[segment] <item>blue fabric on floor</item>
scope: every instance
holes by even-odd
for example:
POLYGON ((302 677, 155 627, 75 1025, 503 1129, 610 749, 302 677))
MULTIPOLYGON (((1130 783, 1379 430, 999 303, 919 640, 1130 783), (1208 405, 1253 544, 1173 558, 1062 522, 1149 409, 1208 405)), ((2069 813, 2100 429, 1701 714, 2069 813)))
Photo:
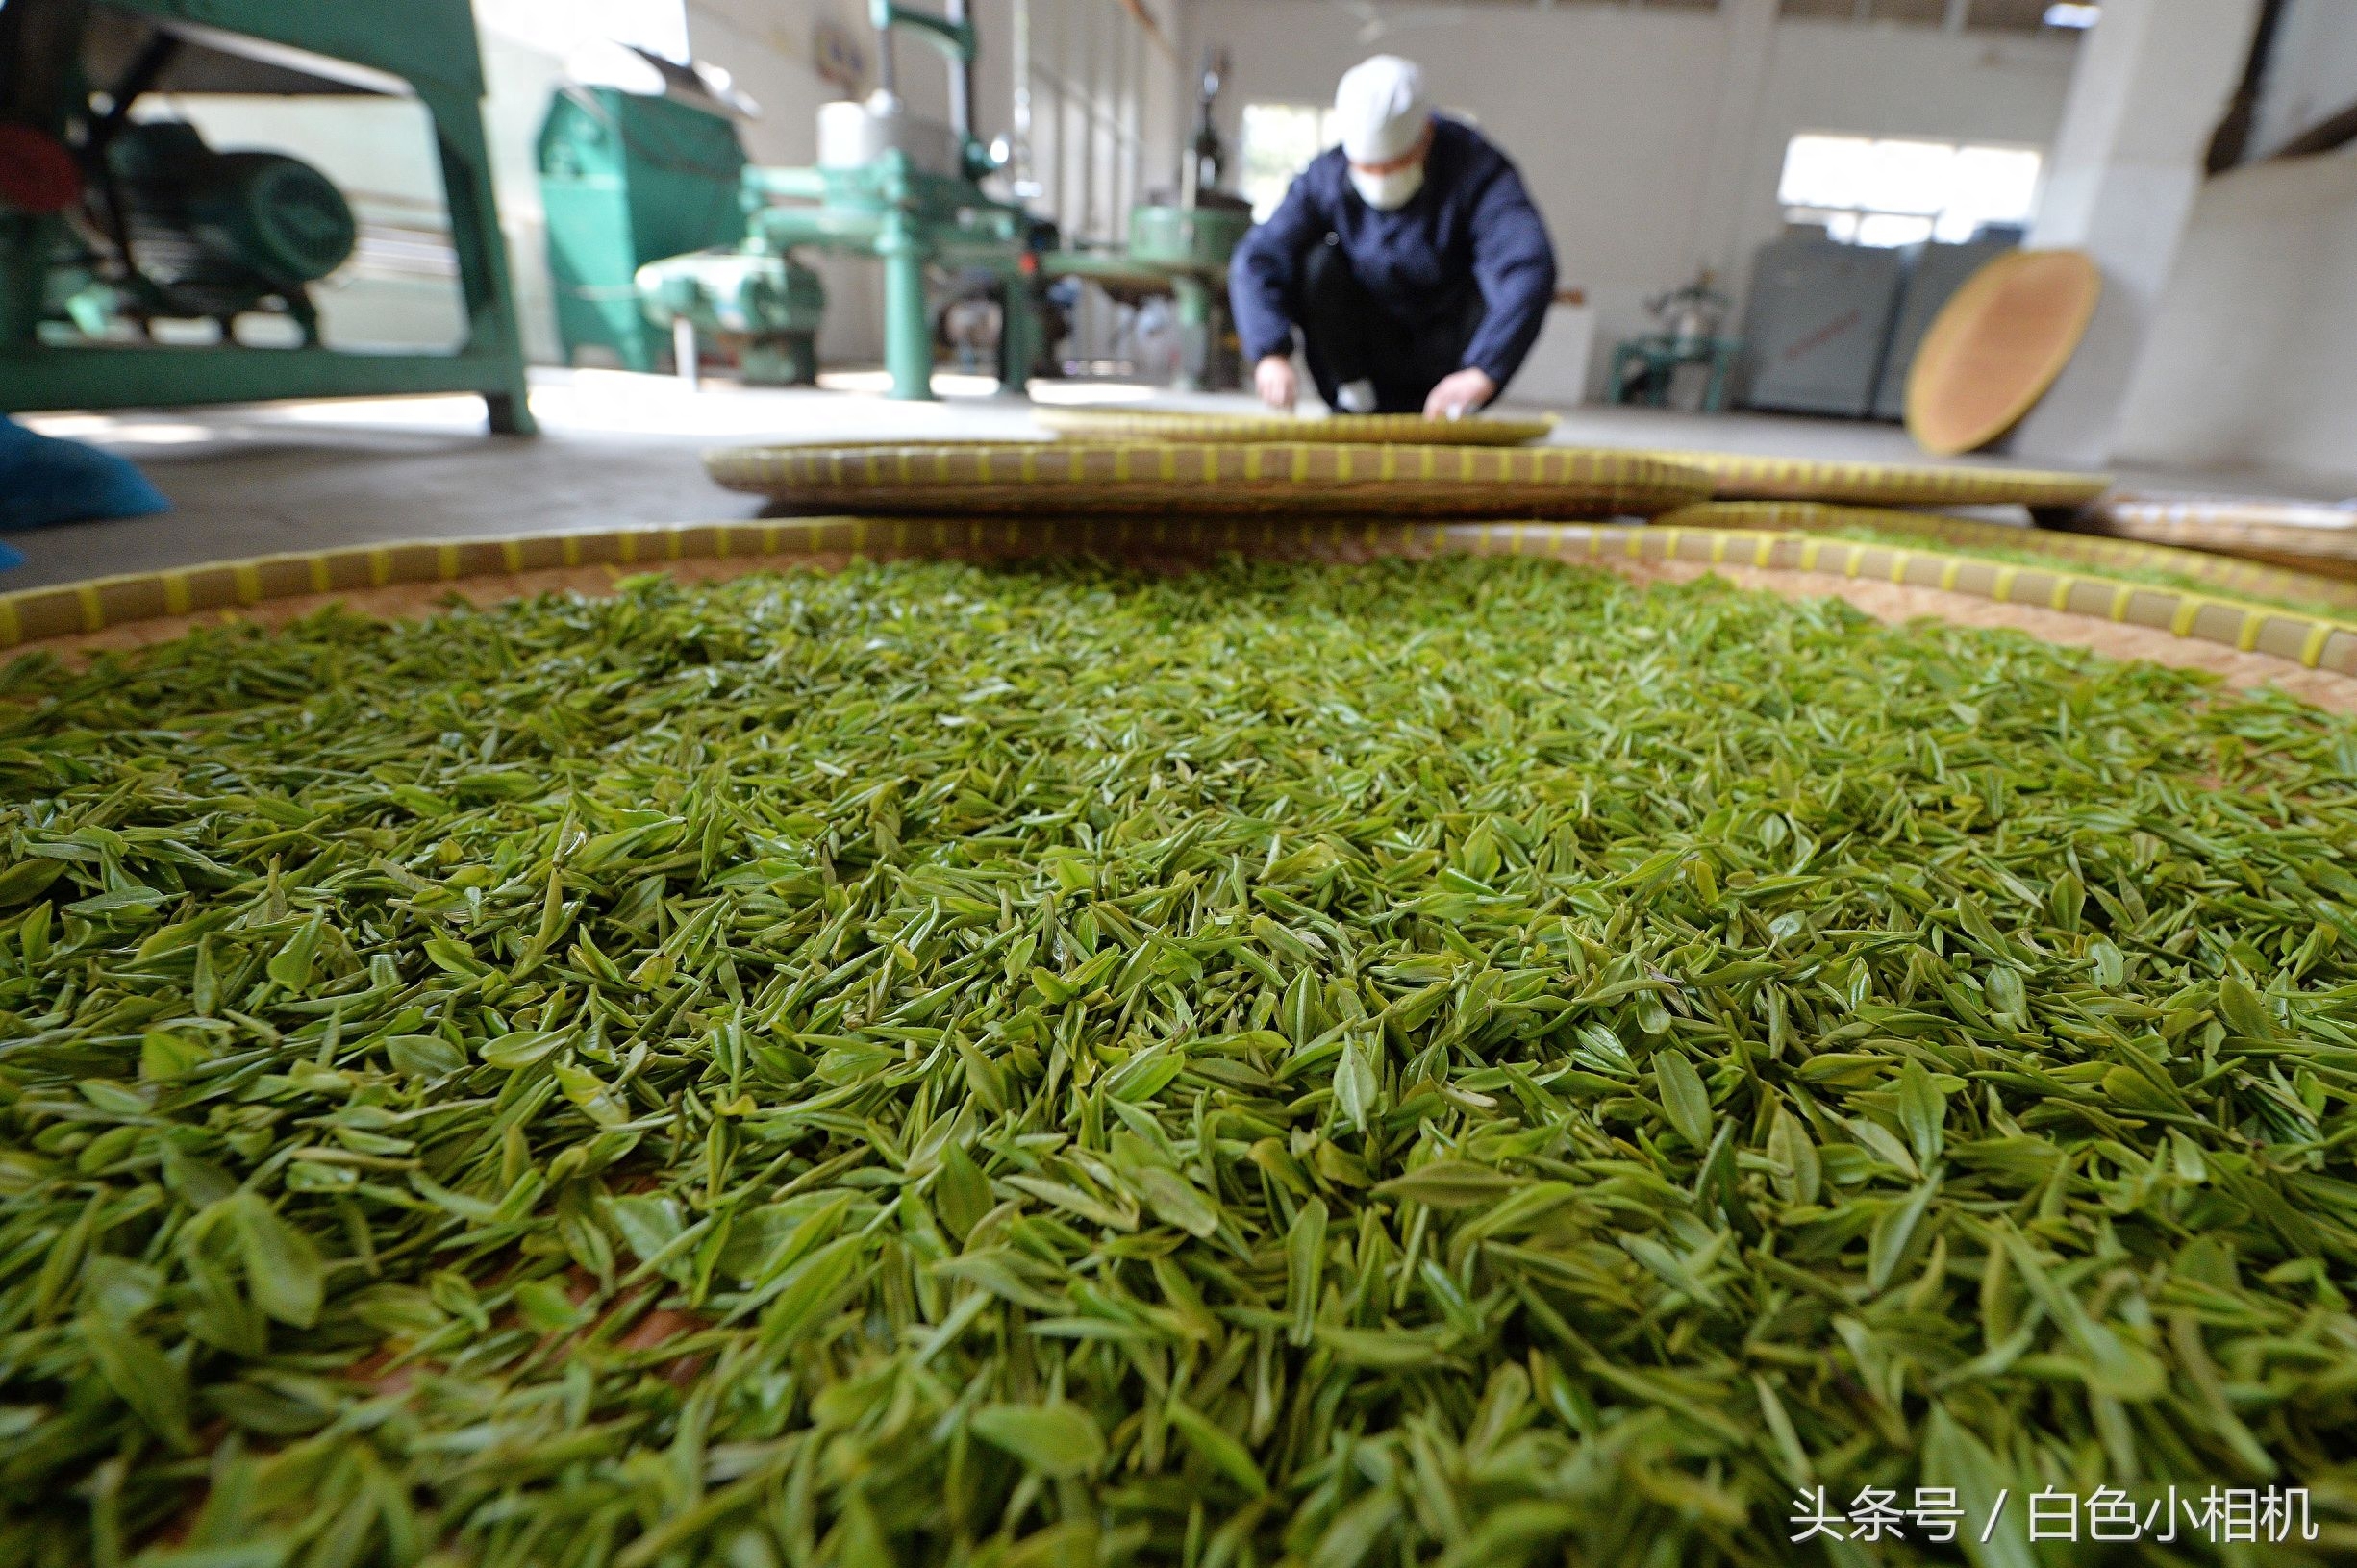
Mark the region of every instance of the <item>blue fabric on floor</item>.
POLYGON ((84 443, 38 435, 0 414, 0 531, 30 529, 69 522, 105 520, 150 515, 170 510, 170 502, 128 460, 84 443))

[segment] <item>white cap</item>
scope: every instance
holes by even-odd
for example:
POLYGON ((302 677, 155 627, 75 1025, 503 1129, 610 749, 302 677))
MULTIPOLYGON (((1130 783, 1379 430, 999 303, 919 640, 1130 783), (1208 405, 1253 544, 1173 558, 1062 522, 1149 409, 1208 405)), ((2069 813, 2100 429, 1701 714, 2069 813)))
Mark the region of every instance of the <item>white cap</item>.
POLYGON ((1398 57, 1379 54, 1345 71, 1338 86, 1335 108, 1342 147, 1349 162, 1370 165, 1392 162, 1413 151, 1432 116, 1419 65, 1398 57))

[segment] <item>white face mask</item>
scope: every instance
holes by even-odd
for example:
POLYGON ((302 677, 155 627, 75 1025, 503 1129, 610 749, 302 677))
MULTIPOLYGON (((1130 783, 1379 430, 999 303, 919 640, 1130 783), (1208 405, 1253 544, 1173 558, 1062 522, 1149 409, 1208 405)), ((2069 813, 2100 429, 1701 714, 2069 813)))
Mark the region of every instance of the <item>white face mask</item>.
POLYGON ((1398 169, 1378 173, 1351 167, 1349 177, 1353 187, 1368 206, 1378 211, 1396 211, 1409 203, 1420 189, 1424 182, 1424 162, 1420 159, 1398 169))

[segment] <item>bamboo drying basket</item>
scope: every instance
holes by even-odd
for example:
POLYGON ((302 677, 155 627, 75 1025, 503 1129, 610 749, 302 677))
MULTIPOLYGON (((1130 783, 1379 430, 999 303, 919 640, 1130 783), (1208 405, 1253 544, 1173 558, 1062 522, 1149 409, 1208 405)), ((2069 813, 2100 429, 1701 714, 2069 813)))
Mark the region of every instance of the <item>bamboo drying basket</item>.
POLYGON ((2075 519, 2072 526, 2090 533, 2152 544, 2187 547, 2345 578, 2357 578, 2357 507, 2252 499, 2191 499, 2120 494, 2075 519))
POLYGON ((731 449, 706 455, 707 470, 724 487, 759 494, 787 511, 986 515, 1330 516, 1376 513, 1415 517, 1526 516, 1554 519, 1653 515, 1708 497, 1710 479, 1699 471, 1652 455, 1615 450, 1294 443, 1009 443, 790 445, 731 449))
POLYGON ((1777 499, 1893 506, 2017 505, 2037 509, 2081 508, 2104 494, 2112 481, 2105 475, 1960 465, 1806 460, 1705 451, 1657 450, 1649 455, 1709 474, 1714 500, 1777 499))
POLYGON ((194 618, 232 617, 276 601, 292 610, 401 586, 413 610, 464 585, 480 603, 568 585, 550 578, 585 568, 628 571, 670 566, 707 576, 860 559, 951 558, 985 561, 1080 554, 1110 558, 1205 559, 1224 552, 1333 560, 1453 551, 1539 556, 1572 561, 1670 561, 1840 575, 1918 585, 2139 626, 2344 675, 2357 675, 2357 622, 2203 596, 2063 569, 2012 565, 1954 554, 1743 528, 1531 520, 1467 522, 1332 517, 1301 523, 1264 517, 846 517, 842 516, 381 546, 264 558, 0 594, 0 648, 22 648, 151 623, 177 630, 194 618))
POLYGON ((1804 501, 1708 502, 1656 517, 1656 525, 1769 530, 1821 533, 1854 525, 1966 548, 1996 548, 2043 556, 2095 571, 2146 569, 2166 571, 2215 585, 2225 594, 2294 597, 2357 612, 2357 583, 2213 553, 2079 533, 2021 527, 1933 512, 1843 506, 1804 501))
POLYGON ((2080 250, 2016 250, 1997 257, 1976 271, 1936 314, 1913 359, 1904 390, 1905 427, 1925 451, 1944 457, 1977 450, 1999 437, 2028 413, 2066 368, 2091 323, 2103 288, 2101 270, 2090 256, 2080 250))

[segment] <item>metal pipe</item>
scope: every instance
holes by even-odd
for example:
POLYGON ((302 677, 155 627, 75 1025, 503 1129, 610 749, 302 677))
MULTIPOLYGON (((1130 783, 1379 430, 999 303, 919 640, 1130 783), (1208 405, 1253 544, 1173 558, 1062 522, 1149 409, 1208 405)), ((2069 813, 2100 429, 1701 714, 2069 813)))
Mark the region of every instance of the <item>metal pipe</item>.
MULTIPOLYGON (((1087 37, 1079 41, 1081 52, 1078 67, 1068 74, 1083 86, 1082 104, 1083 133, 1080 139, 1080 208, 1076 232, 1088 238, 1099 237, 1096 223, 1096 143, 1098 138, 1093 87, 1095 79, 1097 17, 1095 7, 1085 8, 1083 14, 1088 17, 1087 37)), ((1069 29, 1067 37, 1077 37, 1082 29, 1069 29)))
MULTIPOLYGON (((973 96, 973 61, 970 55, 962 54, 953 61, 948 82, 950 124, 963 148, 973 137, 972 100, 973 96)), ((963 28, 967 18, 966 0, 947 0, 945 17, 953 28, 963 28)))
POLYGON ((1148 62, 1148 37, 1135 33, 1130 37, 1129 62, 1121 104, 1124 155, 1121 165, 1121 188, 1115 218, 1125 240, 1127 236, 1129 215, 1141 198, 1143 142, 1141 116, 1148 62))
POLYGON ((901 400, 931 400, 932 338, 927 316, 924 273, 926 258, 923 246, 905 215, 896 208, 886 215, 886 229, 878 248, 885 275, 886 359, 891 379, 890 397, 901 400))
POLYGON ((690 392, 700 391, 700 355, 695 325, 685 312, 673 317, 673 350, 676 374, 690 392))
POLYGON ((828 187, 823 171, 805 168, 748 165, 741 177, 741 189, 749 195, 762 198, 784 197, 804 200, 821 200, 826 196, 828 187))
POLYGON ((1014 193, 1018 200, 1030 200, 1041 194, 1033 176, 1032 45, 1029 0, 1012 0, 1012 25, 1014 59, 1010 177, 1014 193))

